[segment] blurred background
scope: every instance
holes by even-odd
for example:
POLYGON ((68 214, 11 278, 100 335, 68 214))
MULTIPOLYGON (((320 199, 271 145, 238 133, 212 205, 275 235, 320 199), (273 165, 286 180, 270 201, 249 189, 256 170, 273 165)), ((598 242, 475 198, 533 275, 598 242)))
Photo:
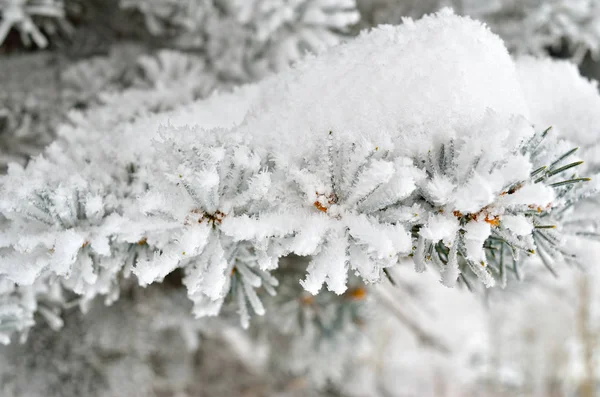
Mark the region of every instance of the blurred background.
MULTIPOLYGON (((46 314, 23 343, 0 348, 0 396, 357 396, 405 397, 436 396, 524 396, 600 397, 600 278, 593 270, 598 252, 588 248, 590 270, 560 268, 556 277, 549 272, 532 272, 521 284, 483 294, 443 288, 434 276, 415 275, 411 268, 391 275, 392 280, 368 291, 354 291, 341 297, 326 296, 316 303, 296 290, 289 293, 296 305, 314 317, 341 306, 348 309, 340 320, 298 335, 279 324, 255 323, 247 333, 227 319, 195 321, 190 314, 190 306, 175 274, 162 285, 142 289, 124 284, 122 298, 108 308, 100 301, 83 314, 77 309, 64 308, 61 320, 46 314)), ((318 53, 378 24, 402 24, 405 17, 417 18, 445 7, 482 21, 503 38, 509 51, 516 56, 527 54, 565 59, 577 64, 584 77, 600 78, 600 0, 0 0, 0 173, 12 162, 24 164, 58 136, 62 125, 93 123, 107 131, 148 114, 168 112, 213 94, 262 79, 287 68, 308 53, 318 53)), ((280 312, 274 320, 294 322, 291 314, 280 312)))

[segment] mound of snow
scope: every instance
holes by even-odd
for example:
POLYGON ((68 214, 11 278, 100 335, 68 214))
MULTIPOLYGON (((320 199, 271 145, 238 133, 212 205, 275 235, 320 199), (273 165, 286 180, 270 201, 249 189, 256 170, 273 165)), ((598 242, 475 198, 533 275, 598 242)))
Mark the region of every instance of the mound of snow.
POLYGON ((411 136, 416 143, 423 136, 471 126, 477 123, 489 108, 500 114, 518 114, 528 117, 527 108, 517 78, 514 64, 501 39, 479 22, 455 15, 448 9, 417 21, 407 20, 400 26, 382 26, 362 34, 357 39, 336 47, 317 57, 310 57, 293 68, 270 79, 262 84, 260 97, 239 129, 243 134, 251 134, 261 143, 288 155, 301 157, 321 146, 329 130, 350 137, 361 136, 383 144, 390 138, 411 136))
POLYGON ((547 59, 538 59, 531 57, 524 57, 516 60, 517 73, 530 113, 530 121, 534 123, 538 129, 544 129, 551 126, 566 138, 580 145, 588 145, 597 143, 600 139, 600 96, 597 83, 582 77, 576 65, 570 62, 547 59))

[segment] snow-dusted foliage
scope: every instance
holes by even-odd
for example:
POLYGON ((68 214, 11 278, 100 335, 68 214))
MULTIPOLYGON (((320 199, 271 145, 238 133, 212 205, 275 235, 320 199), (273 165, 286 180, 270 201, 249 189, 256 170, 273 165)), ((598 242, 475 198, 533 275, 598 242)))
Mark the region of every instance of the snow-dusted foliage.
POLYGON ((23 331, 34 324, 33 316, 37 308, 37 297, 25 291, 29 287, 19 287, 13 282, 3 277, 0 281, 0 341, 4 344, 9 344, 11 335, 15 331, 23 331))
POLYGON ((145 16, 150 33, 172 37, 177 47, 196 50, 204 56, 207 64, 217 76, 227 81, 248 81, 265 76, 268 72, 281 70, 300 58, 306 52, 317 53, 332 45, 339 43, 349 32, 349 28, 360 19, 354 0, 196 0, 184 2, 172 1, 157 1, 121 0, 122 7, 139 9, 145 16))
MULTIPOLYGON (((114 128, 124 130, 129 128, 128 124, 140 119, 153 119, 151 123, 155 129, 159 122, 152 118, 154 114, 165 112, 178 108, 180 112, 189 111, 186 107, 196 100, 207 96, 215 87, 215 78, 203 71, 202 62, 196 57, 172 51, 160 51, 156 56, 142 55, 139 59, 131 80, 130 87, 122 91, 116 91, 116 87, 110 85, 101 89, 93 91, 87 99, 94 97, 94 104, 83 110, 71 110, 66 116, 69 126, 61 126, 56 134, 62 139, 70 140, 77 136, 85 140, 90 133, 95 137, 103 137, 114 128)), ((84 147, 84 151, 90 151, 84 147)))
MULTIPOLYGON (((98 294, 107 294, 110 301, 118 296, 120 282, 131 273, 142 286, 159 281, 179 270, 197 316, 216 315, 230 302, 248 327, 250 309, 261 316, 281 282, 290 283, 291 277, 277 279, 280 258, 292 254, 308 258, 293 280, 314 296, 323 286, 350 302, 366 283, 377 283, 402 261, 412 260, 417 271, 439 272, 444 285, 481 283, 487 287, 506 283, 510 273, 518 278, 527 257, 538 253, 546 266, 578 260, 564 245, 565 216, 578 208, 573 202, 594 192, 580 188, 588 179, 579 176, 574 147, 553 133, 543 118, 531 124, 530 96, 524 94, 515 65, 500 39, 480 23, 445 11, 416 22, 407 19, 401 27, 384 27, 362 34, 355 40, 308 59, 254 87, 209 99, 181 111, 144 117, 145 104, 139 113, 113 107, 132 107, 126 96, 61 132, 61 140, 24 169, 15 166, 1 181, 0 211, 7 221, 2 228, 0 274, 19 288, 43 279, 81 297, 81 304, 98 294)), ((158 69, 165 67, 167 75, 196 70, 189 64, 170 65, 144 61, 150 79, 163 82, 158 69)))
POLYGON ((547 1, 529 0, 497 0, 488 2, 470 1, 464 8, 463 12, 486 21, 494 32, 500 35, 506 42, 509 49, 518 53, 530 53, 538 55, 546 54, 550 48, 557 51, 567 50, 577 62, 581 61, 589 51, 595 57, 600 50, 600 3, 596 0, 551 0, 547 1), (481 8, 481 3, 490 3, 481 8))
POLYGON ((339 43, 351 25, 357 22, 359 17, 354 0, 254 0, 250 1, 230 0, 223 3, 229 17, 225 19, 219 18, 214 14, 206 21, 207 43, 207 57, 209 61, 218 72, 226 77, 245 80, 258 76, 263 76, 270 70, 278 71, 300 58, 306 52, 317 53, 332 45, 339 43))
MULTIPOLYGON (((122 200, 126 196, 134 199, 144 192, 147 183, 161 181, 146 177, 146 170, 154 159, 152 155, 153 146, 151 140, 140 136, 140 132, 150 135, 157 130, 162 120, 170 120, 173 126, 183 126, 193 122, 207 128, 234 125, 240 122, 249 101, 256 97, 256 88, 249 86, 235 93, 212 98, 204 102, 181 107, 177 111, 163 114, 148 114, 148 110, 129 102, 134 91, 141 97, 142 90, 130 90, 121 95, 113 95, 114 103, 72 114, 74 125, 66 125, 60 130, 58 142, 45 151, 44 158, 38 158, 24 170, 15 166, 2 182, 8 193, 25 174, 29 178, 40 178, 47 173, 54 176, 44 181, 40 180, 27 191, 21 187, 14 190, 15 195, 6 193, 7 217, 14 220, 3 224, 6 244, 10 244, 10 230, 19 223, 30 232, 34 229, 27 227, 36 220, 27 219, 30 211, 38 199, 38 190, 47 191, 53 198, 58 185, 67 181, 63 178, 68 175, 86 187, 86 195, 94 188, 111 200, 99 203, 113 206, 91 224, 84 214, 78 217, 73 227, 57 222, 56 229, 64 228, 63 232, 68 235, 94 230, 119 231, 118 236, 108 231, 112 252, 108 258, 93 251, 92 245, 80 248, 84 259, 89 251, 93 260, 93 269, 83 267, 77 270, 101 271, 106 277, 88 277, 83 285, 73 283, 73 277, 57 277, 44 271, 33 286, 17 286, 7 281, 6 293, 7 313, 2 322, 4 335, 9 336, 13 330, 26 330, 32 323, 33 314, 38 308, 37 301, 52 301, 51 310, 40 314, 51 323, 56 321, 48 315, 74 303, 86 305, 98 292, 109 295, 109 302, 118 296, 120 280, 131 273, 132 265, 152 256, 157 247, 150 247, 145 236, 133 240, 124 232, 133 221, 127 222, 122 215, 131 214, 131 200, 122 200), (35 203, 18 200, 18 192, 36 199, 35 203), (83 299, 68 297, 76 289, 83 299), (94 169, 96 164, 105 164, 97 175, 94 169), (110 260, 119 265, 110 269, 106 267, 110 260), (55 292, 50 300, 46 292, 49 288, 55 292), (125 153, 122 148, 133 149, 125 153), (65 295, 61 294, 62 290, 69 292, 65 295)), ((81 186, 73 185, 73 194, 64 189, 57 192, 64 196, 67 207, 72 204, 81 186)), ((12 248, 2 249, 1 255, 8 261, 22 247, 16 250, 12 248)), ((52 258, 43 249, 38 249, 40 256, 40 266, 52 258)), ((26 276, 13 264, 6 265, 20 276, 26 276)), ((41 229, 52 230, 53 225, 40 224, 41 229)), ((201 301, 202 295, 197 293, 196 300, 201 301)), ((237 275, 230 281, 235 281, 242 276, 237 275)), ((42 238, 36 230, 35 238, 42 238)), ((159 222, 152 230, 161 227, 159 222)), ((256 285, 256 278, 250 281, 256 285)), ((140 231, 145 231, 140 223, 140 231)))
POLYGON ((44 123, 39 122, 42 110, 37 107, 35 101, 27 101, 23 104, 15 104, 4 107, 0 109, 0 172, 5 173, 9 164, 14 162, 24 164, 26 160, 32 156, 38 155, 43 149, 47 145, 54 139, 52 132, 48 130, 44 123))
POLYGON ((266 161, 242 143, 235 143, 235 138, 217 129, 213 135, 197 130, 169 128, 157 140, 157 169, 151 172, 148 193, 140 197, 140 209, 147 216, 134 229, 128 239, 132 241, 143 239, 158 251, 150 258, 139 260, 133 270, 142 284, 160 281, 176 268, 184 267, 186 272, 184 283, 192 300, 198 304, 195 309, 196 315, 216 315, 230 289, 236 289, 243 321, 247 325, 246 298, 257 314, 264 314, 264 309, 254 289, 263 286, 268 288, 277 284, 266 272, 276 266, 276 256, 265 247, 235 241, 221 231, 221 225, 228 219, 243 216, 254 216, 267 206, 267 195, 271 182, 271 176, 266 167, 266 161))
MULTIPOLYGON (((39 19, 37 22, 44 19, 53 19, 59 22, 62 28, 69 30, 71 29, 65 20, 64 3, 62 0, 2 0, 0 3, 0 45, 3 43, 10 30, 14 28, 18 31, 24 44, 31 45, 32 39, 36 46, 43 48, 48 47, 48 40, 37 25, 33 18, 39 19)), ((47 22, 45 26, 50 26, 47 22)))
POLYGON ((163 50, 152 56, 141 56, 138 60, 139 75, 133 85, 151 92, 153 96, 162 97, 164 101, 151 107, 151 111, 165 111, 190 103, 197 99, 207 97, 216 86, 215 78, 206 68, 204 60, 200 57, 169 50, 163 50))
POLYGON ((123 9, 130 10, 137 10, 143 15, 147 28, 152 35, 164 35, 173 34, 182 29, 191 29, 197 26, 201 21, 203 9, 207 7, 208 2, 204 0, 181 1, 177 0, 120 0, 120 5, 123 9))
POLYGON ((67 108, 91 108, 98 105, 98 97, 107 92, 125 88, 124 85, 131 85, 133 70, 137 59, 144 50, 141 46, 130 43, 113 46, 108 54, 95 56, 80 60, 60 70, 60 78, 61 98, 67 108))
POLYGON ((101 92, 109 90, 110 85, 114 83, 115 75, 119 73, 112 60, 106 57, 98 56, 85 61, 80 62, 65 69, 61 74, 61 80, 63 87, 63 99, 77 106, 88 105, 94 103, 97 97, 101 92))
POLYGON ((59 277, 64 285, 87 300, 99 293, 106 294, 113 293, 118 295, 118 289, 114 290, 118 273, 132 254, 130 247, 121 245, 114 240, 123 206, 131 199, 132 192, 133 170, 104 167, 101 171, 87 164, 92 159, 81 159, 80 163, 65 156, 54 146, 25 169, 17 166, 10 168, 2 183, 2 213, 7 218, 6 226, 2 232, 2 247, 11 249, 5 251, 2 257, 1 274, 19 285, 30 285, 47 274, 59 277), (30 180, 29 184, 22 184, 23 179, 30 180))

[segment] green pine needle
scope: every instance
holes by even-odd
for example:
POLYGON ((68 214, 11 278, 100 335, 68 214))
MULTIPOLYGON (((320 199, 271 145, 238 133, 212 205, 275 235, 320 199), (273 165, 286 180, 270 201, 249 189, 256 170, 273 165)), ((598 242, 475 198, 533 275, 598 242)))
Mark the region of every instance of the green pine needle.
POLYGON ((583 164, 583 161, 578 161, 566 165, 557 169, 550 171, 547 174, 549 177, 557 174, 567 170, 569 169, 580 165, 583 164))
POLYGON ((577 147, 570 150, 561 156, 550 165, 549 168, 551 169, 558 164, 563 160, 575 153, 579 148, 577 147))
POLYGON ((547 166, 542 166, 537 169, 530 174, 531 177, 535 177, 537 175, 547 169, 547 166))
POLYGON ((592 181, 591 180, 591 178, 574 178, 572 179, 563 181, 550 184, 549 186, 554 187, 558 187, 567 185, 575 183, 592 181))
POLYGON ((541 138, 545 138, 552 128, 552 126, 550 126, 545 130, 544 130, 541 136, 543 137, 541 138))

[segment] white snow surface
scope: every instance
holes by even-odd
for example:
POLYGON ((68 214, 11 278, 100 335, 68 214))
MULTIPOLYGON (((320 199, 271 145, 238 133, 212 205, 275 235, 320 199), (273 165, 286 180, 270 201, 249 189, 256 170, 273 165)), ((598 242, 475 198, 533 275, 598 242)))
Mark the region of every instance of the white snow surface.
POLYGON ((259 143, 293 158, 310 153, 323 144, 323 139, 329 131, 346 136, 361 136, 383 145, 399 140, 405 145, 422 145, 425 137, 476 124, 489 108, 501 114, 518 114, 528 117, 527 106, 518 81, 514 64, 500 38, 488 30, 482 23, 453 14, 448 8, 438 14, 427 16, 416 22, 407 19, 401 26, 381 26, 362 34, 354 40, 334 48, 322 55, 305 60, 286 73, 282 73, 264 82, 258 99, 252 106, 247 119, 236 129, 243 134, 252 134, 259 143))
POLYGON ((551 126, 566 138, 580 145, 588 145, 597 143, 600 139, 600 99, 597 82, 589 80, 581 75, 576 65, 567 61, 528 57, 521 57, 516 60, 517 72, 524 96, 530 111, 530 120, 538 128, 544 129, 551 126))

